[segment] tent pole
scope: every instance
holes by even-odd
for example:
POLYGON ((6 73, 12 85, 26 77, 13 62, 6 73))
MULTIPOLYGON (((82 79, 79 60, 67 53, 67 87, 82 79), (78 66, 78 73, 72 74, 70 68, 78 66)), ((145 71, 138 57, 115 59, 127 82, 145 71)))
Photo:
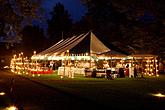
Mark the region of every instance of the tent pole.
POLYGON ((62 41, 63 39, 63 30, 62 32, 62 41))
POLYGON ((65 73, 65 67, 66 61, 64 56, 64 64, 63 62, 64 66, 64 70, 62 78, 64 77, 65 73))
POLYGON ((112 55, 110 53, 111 60, 110 64, 111 62, 110 67, 111 69, 112 67, 112 55))
POLYGON ((90 53, 90 69, 91 67, 91 51, 90 53))

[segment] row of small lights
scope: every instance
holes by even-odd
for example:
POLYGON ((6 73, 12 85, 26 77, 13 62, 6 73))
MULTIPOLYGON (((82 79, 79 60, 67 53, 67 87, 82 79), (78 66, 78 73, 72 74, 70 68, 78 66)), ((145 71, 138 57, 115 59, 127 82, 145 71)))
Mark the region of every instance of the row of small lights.
MULTIPOLYGON (((24 65, 28 64, 37 66, 39 64, 37 63, 28 63, 16 62, 16 65, 23 65, 24 63, 24 65)), ((18 58, 16 58, 16 55, 14 55, 13 62, 16 61, 22 60, 21 55, 23 55, 23 52, 20 53, 18 58)), ((149 67, 149 64, 146 64, 147 69, 144 70, 146 71, 145 74, 146 76, 147 72, 148 71, 152 72, 153 69, 155 69, 155 68, 151 69, 147 68, 149 67)), ((18 66, 16 66, 16 69, 20 69, 18 70, 23 69, 29 69, 26 67, 22 68, 18 66)), ((148 60, 145 62, 150 63, 155 61, 153 60, 148 60)), ((33 69, 35 72, 35 70, 38 71, 44 71, 41 69, 33 69)), ((89 55, 87 52, 86 54, 82 54, 85 56, 89 55)), ((159 76, 157 72, 158 72, 157 68, 156 71, 156 75, 159 76)), ((124 60, 119 61, 122 63, 124 63, 124 60)), ((148 73, 149 76, 153 75, 153 73, 150 74, 148 73)), ((36 55, 36 51, 34 51, 34 55, 36 55)), ((24 60, 27 60, 27 58, 24 58, 24 60)), ((157 63, 156 65, 156 68, 158 67, 157 63)), ((150 64, 151 67, 154 65, 150 64)), ((156 60, 155 60, 156 63, 158 61, 156 60)), ((80 57, 79 60, 81 59, 80 57)), ((88 60, 90 59, 89 57, 88 60)), ((130 62, 132 62, 131 60, 130 62)))
MULTIPOLYGON (((29 70, 29 68, 22 65, 25 64, 23 65, 31 64, 32 65, 36 63, 25 63, 28 62, 27 57, 26 58, 22 58, 23 54, 23 53, 22 51, 19 55, 18 59, 17 56, 18 55, 13 55, 13 59, 11 61, 10 68, 11 66, 11 71, 18 74, 22 74, 20 71, 20 70, 25 69, 25 70, 29 70), (26 61, 23 63, 22 60, 26 61), (16 70, 17 71, 14 70, 15 68, 16 70), (20 63, 20 61, 21 61, 21 62, 20 63), (23 66, 23 67, 22 68, 22 66, 23 66)), ((30 73, 23 71, 23 75, 25 73, 27 75, 30 73)), ((36 75, 31 75, 34 76, 36 75)), ((40 76, 39 74, 38 76, 40 76)))
POLYGON ((158 77, 159 76, 157 67, 159 66, 157 64, 158 60, 149 60, 149 58, 146 62, 148 63, 144 66, 146 66, 145 73, 144 74, 146 75, 150 75, 148 76, 154 75, 153 71, 155 68, 156 72, 156 76, 158 77), (153 66, 155 65, 151 63, 155 63, 156 67, 153 66), (151 75, 150 73, 151 71, 151 75))
MULTIPOLYGON (((23 66, 23 63, 25 65, 30 64, 28 65, 33 65, 37 67, 37 65, 40 63, 24 63, 21 61, 22 59, 28 61, 27 58, 22 58, 20 57, 24 54, 23 53, 22 51, 21 54, 20 53, 18 59, 16 55, 13 55, 13 59, 11 61, 11 65, 10 63, 11 70, 13 73, 20 74, 29 75, 29 74, 28 70, 29 72, 30 71, 47 71, 49 70, 38 69, 40 68, 36 69, 33 69, 26 67, 23 66), (20 71, 24 69, 27 70, 25 73, 25 71, 21 72, 20 71), (15 68, 16 70, 17 71, 14 70, 15 68)), ((41 76, 41 74, 36 74, 36 75, 30 72, 32 76, 33 77, 37 76, 41 76)), ((34 53, 35 54, 36 54, 35 50, 34 53)))
MULTIPOLYGON (((153 64, 149 64, 155 61, 154 60, 149 60, 145 61, 148 63, 144 66, 148 67, 144 69, 146 70, 144 71, 147 71, 143 74, 148 75, 150 76, 155 74, 151 71, 153 71, 153 69, 155 69, 155 68, 152 69, 148 68, 151 67, 153 67, 153 64), (148 73, 148 71, 152 72, 151 74, 148 73)), ((159 76, 158 71, 160 70, 156 69, 156 73, 157 78, 159 76)), ((124 63, 125 61, 124 60, 120 60, 120 63, 124 63)), ((159 61, 157 60, 155 60, 156 63, 159 61)), ((159 66, 156 64, 156 68, 159 66)), ((133 61, 128 61, 131 62, 135 62, 133 61)), ((134 64, 133 65, 134 67, 134 64)))

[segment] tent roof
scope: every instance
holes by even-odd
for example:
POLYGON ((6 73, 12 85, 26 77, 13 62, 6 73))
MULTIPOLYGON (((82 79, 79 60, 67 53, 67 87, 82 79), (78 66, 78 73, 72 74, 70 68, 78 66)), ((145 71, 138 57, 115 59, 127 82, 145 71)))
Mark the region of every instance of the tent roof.
POLYGON ((91 31, 91 38, 90 49, 90 53, 94 53, 99 54, 111 51, 111 50, 102 43, 91 31))
POLYGON ((100 54, 110 52, 114 54, 121 54, 121 53, 110 49, 101 42, 92 32, 89 32, 85 34, 81 34, 78 36, 74 36, 70 38, 64 39, 66 40, 61 40, 49 48, 43 51, 38 54, 37 55, 37 56, 44 55, 49 55, 47 56, 55 55, 59 55, 68 50, 70 50, 70 53, 84 53, 88 52, 89 53, 100 54))

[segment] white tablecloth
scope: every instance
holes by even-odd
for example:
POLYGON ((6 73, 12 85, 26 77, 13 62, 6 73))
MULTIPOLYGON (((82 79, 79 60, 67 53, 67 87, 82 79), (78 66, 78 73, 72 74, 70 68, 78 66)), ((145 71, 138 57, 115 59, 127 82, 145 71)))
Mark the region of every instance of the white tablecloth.
POLYGON ((59 67, 58 70, 58 75, 72 77, 74 77, 75 74, 78 74, 85 75, 85 68, 81 68, 67 67, 59 67))

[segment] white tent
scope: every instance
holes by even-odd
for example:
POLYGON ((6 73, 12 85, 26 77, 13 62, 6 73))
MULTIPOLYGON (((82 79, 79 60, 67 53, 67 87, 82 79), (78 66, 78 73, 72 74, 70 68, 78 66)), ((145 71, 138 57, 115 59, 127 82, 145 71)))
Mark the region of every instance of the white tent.
POLYGON ((97 66, 99 60, 102 61, 103 65, 105 64, 109 65, 108 63, 109 61, 107 60, 111 60, 111 66, 112 64, 112 60, 113 60, 112 56, 121 55, 125 55, 121 53, 114 50, 115 49, 110 49, 99 40, 92 32, 87 32, 89 33, 85 33, 78 35, 80 36, 74 36, 70 38, 64 39, 61 40, 49 48, 39 53, 32 56, 31 59, 34 60, 46 60, 51 62, 56 62, 60 61, 62 65, 58 66, 58 75, 67 76, 69 75, 71 77, 75 75, 73 74, 80 74, 85 75, 85 68, 97 68, 98 64, 97 66))
MULTIPOLYGON (((62 54, 68 50, 71 50, 72 49, 86 38, 88 38, 90 40, 89 49, 89 54, 100 54, 105 53, 111 51, 111 50, 102 43, 92 32, 87 32, 89 33, 78 35, 80 36, 74 36, 70 38, 68 38, 64 40, 63 39, 58 42, 49 48, 37 54, 32 56, 32 59, 41 59, 45 58, 49 56, 54 56, 54 55, 58 56, 62 54)), ((87 48, 85 48, 81 47, 81 49, 87 50, 87 48)), ((86 41, 85 43, 87 44, 86 41)))
POLYGON ((91 38, 90 49, 90 53, 100 54, 111 51, 111 50, 102 43, 91 31, 91 35, 90 38, 91 36, 90 40, 91 38))

